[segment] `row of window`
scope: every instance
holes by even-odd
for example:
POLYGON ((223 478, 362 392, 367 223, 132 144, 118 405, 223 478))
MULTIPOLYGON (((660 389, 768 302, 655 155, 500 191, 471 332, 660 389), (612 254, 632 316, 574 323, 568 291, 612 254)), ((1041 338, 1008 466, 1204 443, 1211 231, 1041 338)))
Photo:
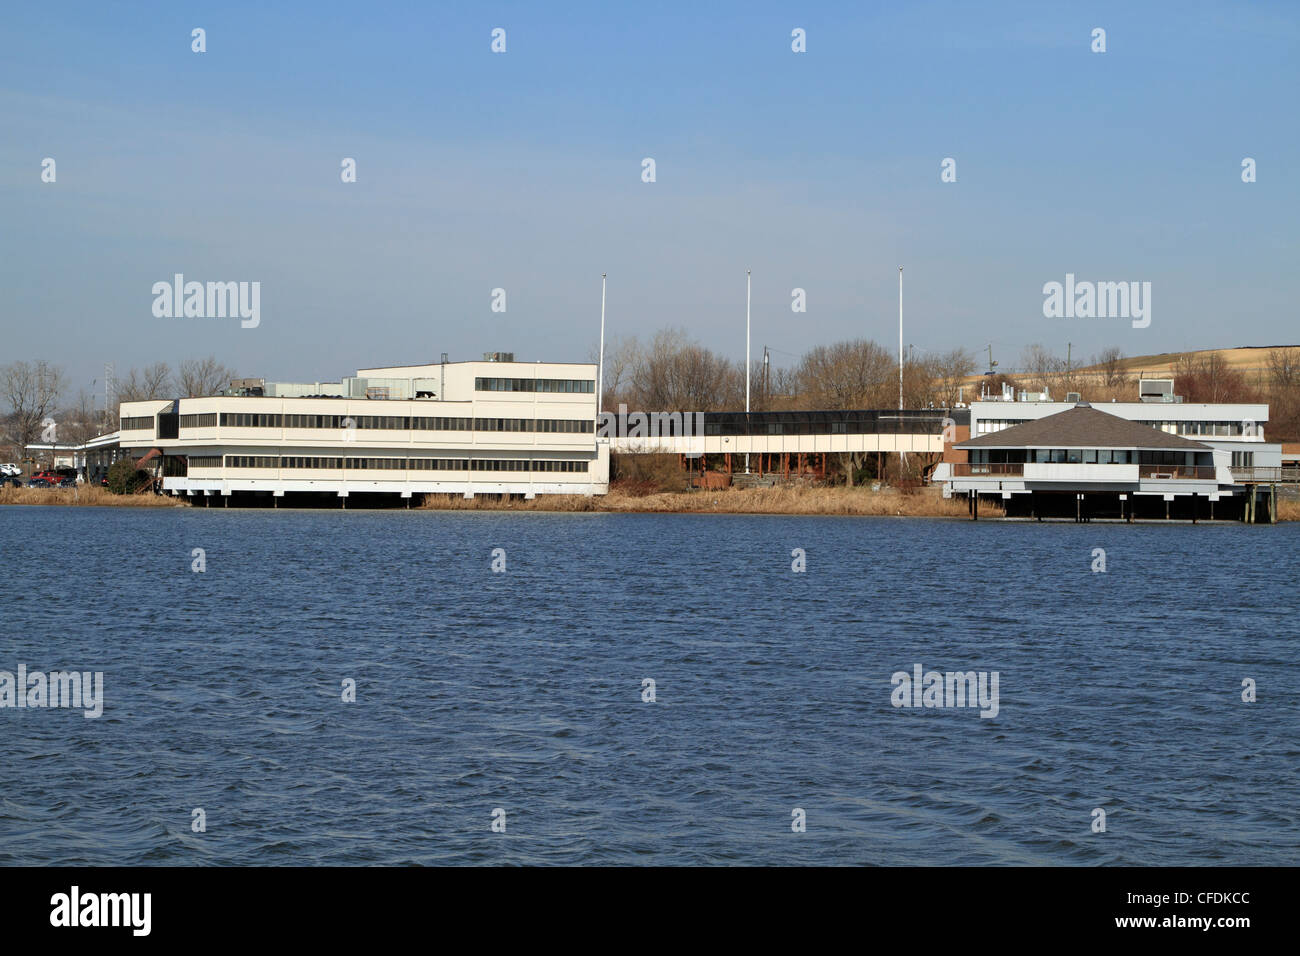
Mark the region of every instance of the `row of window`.
POLYGON ((215 427, 217 424, 217 413, 204 413, 200 414, 179 415, 179 427, 184 428, 209 427, 215 427))
POLYGON ((558 393, 594 393, 594 380, 539 379, 476 377, 475 382, 475 390, 481 391, 558 393))
MULTIPOLYGON (((225 455, 225 467, 238 469, 397 470, 551 472, 588 472, 589 462, 545 459, 515 459, 497 460, 475 459, 407 458, 349 458, 302 456, 249 456, 225 455)), ((189 468, 209 468, 221 466, 221 456, 193 456, 189 458, 189 468)))
POLYGON ((594 433, 594 422, 590 420, 547 420, 475 418, 473 430, 491 432, 533 432, 556 433, 594 433))
MULTIPOLYGON (((938 434, 949 416, 962 425, 970 420, 965 409, 951 410, 866 410, 795 412, 654 413, 646 416, 647 422, 639 422, 639 416, 616 416, 608 412, 601 426, 615 434, 635 436, 635 429, 649 427, 649 435, 704 435, 713 436, 917 433, 938 434)), ((463 417, 405 417, 329 415, 252 415, 223 412, 220 423, 225 426, 336 430, 345 428, 438 431, 513 431, 593 433, 595 422, 578 420, 478 419, 463 417)), ((137 429, 151 427, 151 419, 123 419, 124 429, 131 420, 137 429)))
POLYGON ((120 427, 122 431, 143 430, 152 430, 154 425, 154 420, 153 416, 132 416, 120 418, 120 427))
MULTIPOLYGON (((1228 437, 1249 434, 1262 435, 1262 426, 1238 421, 1157 421, 1144 420, 1135 422, 1172 434, 1188 436, 1212 436, 1228 437)), ((1009 427, 1023 423, 1029 419, 976 419, 975 435, 995 433, 1009 427)))
MULTIPOLYGON (((301 429, 345 429, 402 431, 406 430, 569 433, 594 433, 594 420, 549 420, 456 417, 299 415, 220 413, 220 424, 224 427, 259 427, 301 429)), ((216 425, 216 415, 206 416, 181 416, 181 426, 216 425), (187 425, 186 418, 209 418, 213 420, 187 425)))
MULTIPOLYGON (((903 416, 898 412, 848 411, 844 412, 775 413, 703 413, 703 435, 709 436, 786 435, 790 436, 811 435, 908 434, 937 434, 941 433, 945 412, 903 416)), ((660 421, 658 435, 699 434, 698 428, 691 414, 675 421, 660 421)), ((633 437, 634 424, 628 430, 619 432, 633 437)), ((652 433, 655 427, 652 421, 649 426, 652 433)))
POLYGON ((1172 434, 1191 436, 1219 436, 1223 437, 1238 436, 1245 434, 1262 436, 1262 424, 1238 421, 1143 421, 1141 423, 1172 434))
POLYGON ((1249 451, 1242 452, 1238 451, 1233 451, 1231 463, 1232 467, 1253 467, 1253 457, 1254 453, 1249 451))
POLYGON ((1027 419, 978 419, 976 422, 976 434, 980 435, 994 433, 1009 427, 1024 423, 1027 419))
POLYGON ((484 471, 583 472, 588 471, 588 461, 571 461, 512 459, 500 460, 470 459, 470 471, 484 471))
POLYGON ((1209 466, 1213 464, 1213 452, 1154 450, 1101 449, 971 449, 970 462, 976 464, 1003 463, 1123 464, 1139 464, 1193 466, 1209 466))
POLYGON ((281 428, 283 416, 279 414, 233 413, 224 413, 220 413, 220 426, 225 427, 270 427, 281 428))

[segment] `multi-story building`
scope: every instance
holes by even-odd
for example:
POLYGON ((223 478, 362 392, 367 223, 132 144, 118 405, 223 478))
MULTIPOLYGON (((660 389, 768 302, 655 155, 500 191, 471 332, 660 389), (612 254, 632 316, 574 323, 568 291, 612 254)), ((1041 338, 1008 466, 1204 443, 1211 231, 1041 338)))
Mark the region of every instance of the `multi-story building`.
POLYGON ((483 361, 367 368, 337 383, 282 383, 239 379, 223 394, 198 398, 121 403, 120 445, 138 457, 160 459, 161 489, 172 494, 293 500, 311 496, 385 495, 406 498, 432 493, 473 495, 604 494, 608 491, 609 441, 596 435, 596 367, 591 364, 522 363, 506 353, 492 353, 483 361))

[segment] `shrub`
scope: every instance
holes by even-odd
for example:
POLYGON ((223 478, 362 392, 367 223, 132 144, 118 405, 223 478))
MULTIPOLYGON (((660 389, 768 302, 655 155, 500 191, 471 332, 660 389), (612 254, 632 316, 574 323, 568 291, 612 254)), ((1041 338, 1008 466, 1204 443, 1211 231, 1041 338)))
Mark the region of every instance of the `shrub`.
POLYGON ((111 465, 108 471, 108 489, 115 494, 132 494, 149 480, 148 473, 136 467, 134 460, 128 458, 119 460, 111 465))

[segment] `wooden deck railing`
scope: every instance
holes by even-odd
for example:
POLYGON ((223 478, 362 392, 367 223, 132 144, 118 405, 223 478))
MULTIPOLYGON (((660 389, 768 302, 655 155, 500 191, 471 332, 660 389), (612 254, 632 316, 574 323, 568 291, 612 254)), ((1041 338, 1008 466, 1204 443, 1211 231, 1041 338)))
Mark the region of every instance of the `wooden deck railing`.
POLYGON ((977 463, 961 462, 951 464, 953 477, 992 476, 1022 476, 1024 472, 1024 463, 977 463))
POLYGON ((1216 468, 1211 466, 1162 465, 1147 464, 1139 464, 1139 478, 1192 479, 1214 479, 1216 475, 1216 468))
POLYGON ((1300 483, 1300 467, 1294 466, 1249 466, 1247 467, 1231 467, 1232 474, 1235 482, 1256 483, 1268 483, 1272 482, 1289 483, 1300 483))

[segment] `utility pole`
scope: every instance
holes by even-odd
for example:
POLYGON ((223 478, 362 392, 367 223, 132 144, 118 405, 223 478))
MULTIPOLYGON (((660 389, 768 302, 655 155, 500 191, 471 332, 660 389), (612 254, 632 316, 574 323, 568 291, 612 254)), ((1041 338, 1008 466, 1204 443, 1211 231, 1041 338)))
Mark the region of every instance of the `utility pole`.
POLYGON ((770 359, 768 346, 764 345, 763 361, 764 405, 766 410, 770 410, 770 359))

